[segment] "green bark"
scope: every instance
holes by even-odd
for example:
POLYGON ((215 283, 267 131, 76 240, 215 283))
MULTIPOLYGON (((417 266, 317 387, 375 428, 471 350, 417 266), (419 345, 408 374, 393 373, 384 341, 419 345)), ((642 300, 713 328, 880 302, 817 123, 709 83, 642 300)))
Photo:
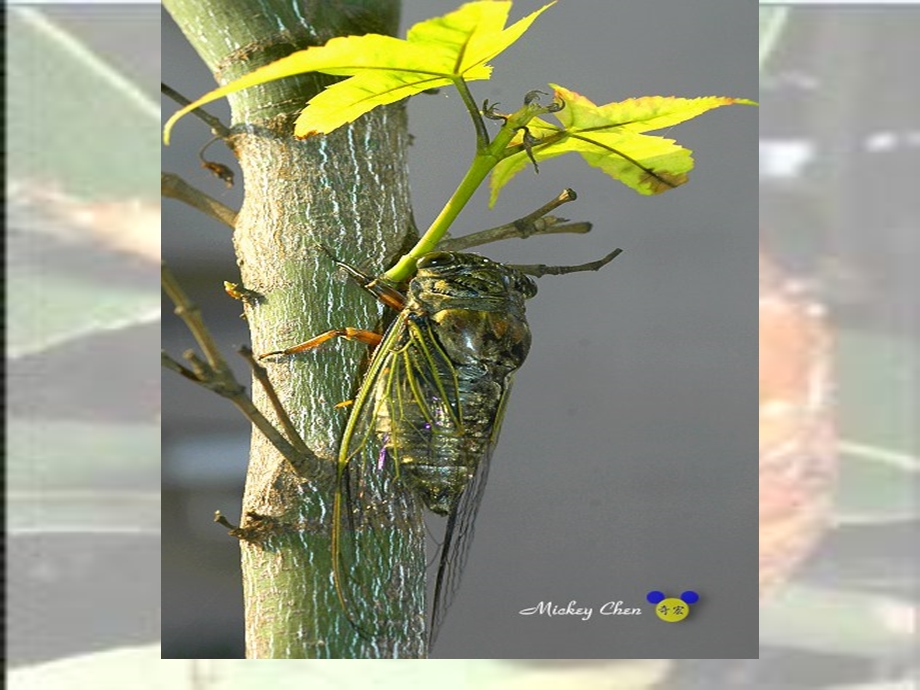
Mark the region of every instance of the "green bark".
MULTIPOLYGON (((283 80, 234 94, 230 99, 233 116, 232 147, 244 173, 245 197, 233 235, 243 286, 265 298, 245 305, 255 353, 285 348, 334 327, 379 325, 382 309, 351 282, 342 282, 315 243, 328 247, 337 258, 379 274, 414 235, 409 202, 406 155, 408 139, 403 105, 382 108, 331 135, 299 141, 292 136, 295 115, 329 78, 318 75, 283 80)), ((342 341, 311 353, 273 360, 268 366, 273 383, 309 448, 324 462, 318 477, 297 477, 258 431, 253 436, 242 514, 268 517, 272 528, 260 542, 241 541, 248 658, 412 658, 424 656, 424 577, 407 578, 420 584, 399 594, 401 603, 410 602, 418 613, 385 640, 369 641, 357 635, 344 616, 332 584, 330 538, 335 459, 347 412, 333 406, 353 397, 367 353, 359 345, 342 341)), ((397 0, 368 0, 348 3, 307 0, 165 0, 166 7, 220 84, 309 45, 324 44, 331 36, 371 32, 394 33, 399 20, 397 0)), ((424 567, 424 530, 417 520, 397 531, 386 558, 371 565, 369 591, 383 594, 393 584, 394 572, 424 567)), ((254 401, 270 419, 275 419, 259 387, 253 390, 254 401)), ((254 524, 252 517, 244 517, 243 528, 254 524)))

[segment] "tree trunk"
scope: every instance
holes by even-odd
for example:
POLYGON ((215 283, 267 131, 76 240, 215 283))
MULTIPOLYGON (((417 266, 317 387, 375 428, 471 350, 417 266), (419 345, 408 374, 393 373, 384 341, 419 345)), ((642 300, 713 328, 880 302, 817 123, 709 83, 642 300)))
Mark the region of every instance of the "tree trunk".
MULTIPOLYGON (((339 279, 329 258, 315 248, 320 243, 337 257, 373 273, 386 268, 414 236, 409 202, 406 159, 407 135, 404 106, 383 107, 328 136, 299 141, 293 138, 293 122, 299 110, 330 78, 312 74, 252 88, 229 97, 233 115, 232 147, 244 173, 245 200, 235 225, 234 240, 243 286, 261 296, 245 305, 255 353, 285 348, 336 326, 372 327, 380 325, 381 307, 352 283, 339 279)), ((315 352, 273 360, 267 367, 282 401, 310 449, 324 462, 314 477, 297 476, 260 433, 254 431, 243 508, 243 527, 271 525, 262 541, 241 541, 246 617, 247 658, 411 658, 424 656, 424 577, 406 577, 417 584, 399 595, 417 611, 402 629, 384 640, 369 641, 357 635, 344 615, 333 586, 330 550, 331 511, 337 451, 347 412, 333 406, 354 396, 367 355, 358 344, 342 342, 315 352)), ((396 0, 325 2, 310 0, 167 0, 163 3, 221 84, 309 45, 321 45, 335 35, 396 32, 399 8, 396 0)), ((423 526, 415 519, 407 529, 397 530, 387 563, 377 563, 367 590, 379 594, 393 589, 396 574, 425 567, 423 526)), ((254 385, 254 401, 270 420, 275 418, 261 390, 254 385)))

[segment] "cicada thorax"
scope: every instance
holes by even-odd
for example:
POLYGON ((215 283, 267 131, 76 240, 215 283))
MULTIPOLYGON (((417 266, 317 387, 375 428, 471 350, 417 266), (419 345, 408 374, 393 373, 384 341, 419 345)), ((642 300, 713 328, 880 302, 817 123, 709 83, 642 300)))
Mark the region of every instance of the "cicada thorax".
POLYGON ((418 262, 418 273, 410 284, 406 304, 393 327, 400 329, 400 337, 391 343, 387 368, 378 378, 375 393, 377 434, 407 486, 436 514, 448 516, 475 474, 484 456, 494 447, 514 372, 521 366, 529 350, 531 337, 524 310, 524 301, 536 293, 534 282, 516 270, 475 255, 438 253, 429 255, 418 262))

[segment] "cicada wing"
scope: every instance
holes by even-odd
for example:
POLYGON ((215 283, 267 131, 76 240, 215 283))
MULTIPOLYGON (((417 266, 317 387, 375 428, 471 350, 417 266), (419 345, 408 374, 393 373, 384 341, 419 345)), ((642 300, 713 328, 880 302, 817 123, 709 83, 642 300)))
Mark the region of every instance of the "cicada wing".
POLYGON ((474 533, 474 524, 485 488, 491 457, 490 451, 480 462, 469 484, 460 497, 447 519, 444 540, 440 548, 429 632, 429 648, 433 645, 448 609, 452 603, 458 588, 466 563, 474 533))
POLYGON ((447 519, 444 540, 440 548, 429 632, 429 648, 433 645, 448 609, 452 603, 458 589, 467 560, 474 535, 475 522, 487 482, 493 452, 497 444, 513 381, 513 375, 509 375, 506 380, 487 449, 477 466, 469 483, 461 495, 447 519))
MULTIPOLYGON (((443 438, 455 438, 463 433, 461 397, 455 366, 438 341, 427 318, 411 314, 398 317, 379 345, 356 397, 340 451, 338 492, 333 546, 337 592, 352 624, 364 634, 379 636, 390 626, 412 617, 415 611, 425 609, 407 593, 425 590, 415 578, 425 576, 425 562, 399 563, 395 549, 407 546, 406 539, 416 539, 415 527, 421 525, 421 499, 412 493, 400 475, 402 463, 412 457, 416 462, 439 453, 443 438), (374 574, 389 567, 393 575, 382 589, 374 574)), ((501 399, 487 449, 452 509, 440 555, 431 622, 431 632, 436 632, 458 585, 472 539, 473 525, 483 492, 510 385, 510 376, 501 399)), ((424 554, 423 547, 412 552, 424 554)))
POLYGON ((341 504, 334 529, 334 571, 337 594, 349 621, 362 637, 380 642, 420 634, 424 625, 424 524, 420 504, 409 492, 405 491, 395 474, 388 470, 389 461, 379 467, 375 448, 368 447, 346 467, 339 482, 336 499, 341 504))
POLYGON ((385 335, 373 358, 353 404, 340 450, 333 520, 332 549, 334 581, 338 598, 350 623, 365 638, 379 640, 410 635, 424 626, 424 583, 424 531, 421 507, 400 481, 396 464, 385 451, 386 440, 378 432, 378 417, 383 407, 380 383, 391 377, 395 355, 392 345, 400 339, 402 326, 398 318, 385 335), (411 562, 412 554, 417 554, 417 562, 411 562))
POLYGON ((419 459, 439 453, 439 439, 463 434, 460 390, 455 366, 434 335, 431 323, 427 318, 410 316, 406 321, 405 336, 394 354, 394 360, 384 397, 391 414, 390 432, 393 436, 390 445, 399 464, 403 448, 419 459))

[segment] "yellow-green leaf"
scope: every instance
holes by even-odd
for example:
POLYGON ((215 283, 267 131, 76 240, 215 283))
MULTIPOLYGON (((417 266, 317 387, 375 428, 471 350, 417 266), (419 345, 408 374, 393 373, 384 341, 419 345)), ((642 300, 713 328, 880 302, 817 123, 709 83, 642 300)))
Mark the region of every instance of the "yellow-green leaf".
MULTIPOLYGON (((425 90, 450 85, 453 80, 441 76, 409 71, 389 70, 385 73, 361 73, 329 87, 310 100, 295 122, 294 135, 301 138, 328 133, 354 120, 378 106, 395 102, 425 90)), ((491 67, 479 67, 473 79, 489 79, 491 67)))
MULTIPOLYGON (((710 96, 691 99, 655 96, 636 98, 599 106, 583 96, 558 85, 550 84, 555 93, 555 98, 563 101, 566 107, 554 113, 562 127, 535 118, 529 125, 532 133, 547 143, 534 145, 532 152, 537 162, 570 152, 577 152, 591 165, 597 167, 641 194, 650 195, 660 193, 687 182, 687 174, 693 167, 692 152, 680 146, 674 140, 642 134, 686 121, 716 107, 733 104, 756 104, 746 99, 710 96)), ((512 177, 530 164, 526 152, 521 150, 498 162, 492 174, 490 204, 494 204, 500 190, 512 177)), ((521 145, 523 133, 510 142, 512 147, 521 145)))
POLYGON ((303 50, 263 67, 210 92, 172 116, 164 127, 164 140, 168 145, 171 128, 179 118, 196 108, 240 90, 286 77, 311 72, 351 77, 329 87, 311 100, 296 122, 294 135, 301 137, 330 132, 378 106, 394 102, 429 89, 452 84, 461 78, 467 81, 489 79, 492 68, 485 64, 517 40, 550 3, 505 29, 505 25, 512 2, 485 0, 465 4, 452 13, 416 24, 408 31, 406 40, 375 34, 334 38, 323 46, 303 50))
POLYGON ((438 51, 442 59, 441 68, 458 75, 482 65, 502 52, 519 38, 539 15, 555 2, 551 2, 506 29, 504 27, 512 3, 508 1, 498 2, 487 0, 464 4, 461 8, 445 16, 418 23, 407 32, 407 42, 422 46, 427 50, 438 51))

